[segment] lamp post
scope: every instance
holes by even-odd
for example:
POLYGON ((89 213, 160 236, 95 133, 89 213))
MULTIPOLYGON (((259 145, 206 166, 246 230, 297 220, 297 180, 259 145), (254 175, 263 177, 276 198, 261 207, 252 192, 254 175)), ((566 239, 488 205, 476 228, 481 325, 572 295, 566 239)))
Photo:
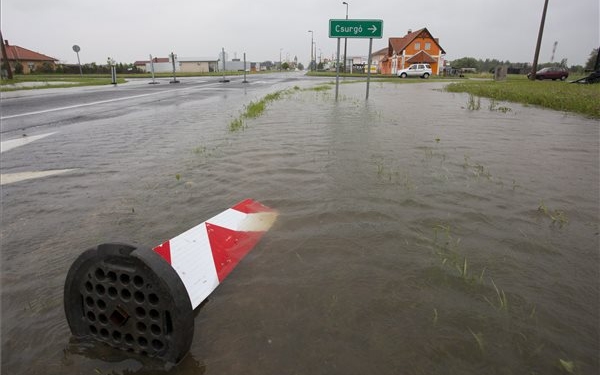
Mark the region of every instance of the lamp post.
POLYGON ((314 48, 314 61, 315 71, 318 68, 316 60, 317 60, 317 54, 316 41, 312 44, 314 45, 313 49, 314 48))
MULTIPOLYGON (((345 38, 344 45, 344 67, 343 71, 344 73, 346 72, 347 56, 347 38, 345 38)), ((343 5, 346 5, 346 21, 348 18, 348 6, 349 6, 348 2, 345 2, 344 0, 343 5)))
POLYGON ((312 72, 313 68, 313 47, 314 41, 313 43, 314 38, 314 34, 313 30, 308 30, 309 33, 311 33, 311 48, 310 46, 311 52, 311 57, 309 65, 309 68, 312 72))
POLYGON ((282 69, 282 52, 283 48, 280 48, 279 55, 279 70, 281 73, 282 69))

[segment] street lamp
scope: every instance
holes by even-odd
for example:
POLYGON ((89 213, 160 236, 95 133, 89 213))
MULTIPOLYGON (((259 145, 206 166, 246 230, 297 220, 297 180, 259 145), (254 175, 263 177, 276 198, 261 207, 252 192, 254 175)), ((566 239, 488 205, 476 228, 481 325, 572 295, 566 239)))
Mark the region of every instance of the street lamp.
MULTIPOLYGON (((347 38, 345 38, 344 45, 344 67, 343 71, 346 72, 347 53, 347 38)), ((349 6, 348 2, 345 2, 344 0, 343 5, 346 5, 346 21, 348 18, 348 6, 349 6)))
POLYGON ((282 52, 283 48, 280 48, 279 57, 279 70, 282 71, 282 52))
POLYGON ((314 41, 313 43, 314 38, 314 34, 313 30, 308 30, 309 33, 311 33, 311 48, 310 46, 311 52, 311 58, 310 62, 309 67, 312 72, 313 68, 313 47, 314 41))

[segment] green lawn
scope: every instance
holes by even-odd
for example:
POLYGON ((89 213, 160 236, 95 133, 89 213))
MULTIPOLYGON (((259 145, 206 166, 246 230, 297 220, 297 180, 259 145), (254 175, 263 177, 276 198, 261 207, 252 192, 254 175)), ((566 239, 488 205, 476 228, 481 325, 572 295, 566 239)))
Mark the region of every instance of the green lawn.
POLYGON ((566 81, 529 81, 526 77, 514 76, 505 81, 481 80, 466 80, 449 84, 445 89, 450 92, 466 92, 478 97, 486 97, 501 101, 508 101, 539 106, 556 110, 577 113, 593 118, 600 118, 600 84, 573 84, 569 82, 581 77, 571 77, 566 81))
MULTIPOLYGON (((78 75, 70 74, 30 74, 26 75, 15 75, 13 80, 4 79, 0 80, 0 91, 9 91, 50 88, 72 87, 81 86, 108 85, 112 82, 110 74, 86 74, 82 77, 78 75), (36 82, 40 85, 30 86, 26 86, 22 83, 36 82)), ((151 73, 139 73, 133 74, 130 73, 126 74, 117 74, 117 83, 125 83, 127 78, 132 78, 151 79, 151 73)), ((177 72, 175 76, 180 77, 215 76, 222 76, 223 72, 199 73, 181 73, 177 72)), ((172 77, 172 73, 156 73, 155 78, 168 78, 172 77)), ((244 71, 228 71, 224 73, 229 76, 234 75, 243 75, 244 71)), ((269 71, 265 72, 247 72, 248 75, 252 74, 275 73, 279 71, 269 71)))
MULTIPOLYGON (((31 75, 15 75, 13 80, 4 79, 0 81, 0 91, 4 92, 8 91, 25 90, 49 88, 58 88, 82 86, 109 85, 112 81, 110 75, 85 75, 83 78, 78 75, 61 75, 55 74, 41 75, 33 74, 31 75), (37 85, 31 86, 24 86, 31 82, 39 83, 37 85)), ((121 77, 117 77, 117 83, 124 83, 125 79, 121 77)))

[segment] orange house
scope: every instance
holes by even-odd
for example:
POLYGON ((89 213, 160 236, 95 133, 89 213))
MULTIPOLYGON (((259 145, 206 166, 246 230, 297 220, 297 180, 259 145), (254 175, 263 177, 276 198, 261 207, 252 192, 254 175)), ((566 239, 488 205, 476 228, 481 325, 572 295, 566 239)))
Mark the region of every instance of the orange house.
POLYGON ((443 65, 443 59, 446 53, 440 45, 438 38, 434 38, 426 27, 416 31, 408 30, 407 34, 403 37, 397 38, 389 38, 387 54, 384 58, 380 60, 379 67, 381 74, 389 74, 396 75, 399 70, 406 68, 412 64, 417 63, 426 63, 431 65, 433 75, 438 75, 443 65))

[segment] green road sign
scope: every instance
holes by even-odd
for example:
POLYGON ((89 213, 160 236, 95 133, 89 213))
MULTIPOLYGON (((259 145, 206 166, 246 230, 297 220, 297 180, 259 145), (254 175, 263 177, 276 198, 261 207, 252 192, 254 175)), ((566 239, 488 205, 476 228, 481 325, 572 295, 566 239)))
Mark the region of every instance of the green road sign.
POLYGON ((382 38, 383 30, 383 20, 347 19, 329 19, 329 38, 382 38))

